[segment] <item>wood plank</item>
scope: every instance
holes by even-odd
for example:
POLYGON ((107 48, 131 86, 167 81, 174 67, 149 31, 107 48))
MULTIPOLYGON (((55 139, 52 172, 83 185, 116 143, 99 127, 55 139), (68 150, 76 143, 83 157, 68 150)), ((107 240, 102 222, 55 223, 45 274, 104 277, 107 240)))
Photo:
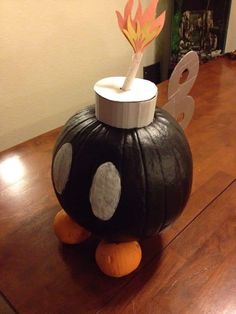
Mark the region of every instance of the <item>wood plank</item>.
POLYGON ((0 313, 3 314, 16 314, 16 312, 5 298, 0 292, 0 313))
POLYGON ((157 257, 134 278, 125 288, 125 290, 115 297, 100 313, 122 313, 159 313, 161 308, 161 313, 226 313, 225 311, 230 308, 234 308, 236 283, 235 270, 236 228, 236 180, 232 185, 202 212, 168 247, 161 258, 157 257), (149 271, 155 267, 158 258, 160 261, 150 281, 143 287, 141 283, 149 271), (181 266, 173 272, 170 277, 169 272, 174 262, 181 266), (168 259, 171 254, 175 254, 175 258, 168 259), (205 292, 209 298, 204 298, 205 292), (217 296, 220 300, 215 303, 217 296), (169 278, 164 281, 163 278, 169 278), (220 307, 217 309, 217 303, 220 307), (191 312, 189 310, 191 304, 191 312), (222 312, 218 312, 220 308, 222 312))
MULTIPOLYGON (((58 204, 52 205, 52 201, 43 198, 42 203, 39 202, 39 209, 31 216, 21 221, 21 226, 0 240, 0 274, 1 280, 0 287, 20 312, 29 313, 34 309, 34 313, 41 313, 47 310, 56 313, 62 308, 66 312, 75 313, 79 312, 92 313, 102 307, 128 283, 135 274, 116 280, 105 276, 98 270, 94 260, 94 253, 97 243, 95 239, 87 242, 80 246, 70 247, 60 245, 54 235, 52 227, 53 218, 58 208, 58 204), (69 291, 64 291, 65 287, 70 287, 69 291), (38 304, 37 309, 34 308, 34 304, 38 304), (13 252, 12 247, 18 248, 13 252)), ((219 173, 208 182, 192 195, 193 201, 189 203, 188 209, 182 219, 182 228, 179 223, 177 228, 166 229, 161 238, 155 236, 142 242, 143 258, 139 271, 156 256, 160 256, 160 252, 176 237, 178 233, 192 221, 195 212, 201 211, 206 205, 220 193, 224 186, 230 184, 233 178, 223 173, 219 173)), ((169 253, 167 258, 172 260, 171 268, 177 269, 182 265, 183 259, 176 263, 175 252, 169 253)), ((156 268, 151 267, 148 274, 142 281, 143 285, 151 279, 152 273, 156 268)), ((38 202, 43 195, 34 192, 33 196, 38 195, 38 202)), ((164 271, 164 278, 168 277, 164 271)))
POLYGON ((220 265, 199 292, 191 303, 186 309, 186 313, 197 313, 212 313, 216 314, 227 313, 234 313, 236 308, 236 266, 236 251, 234 245, 234 250, 228 254, 224 261, 220 265))
POLYGON ((13 184, 2 191, 0 191, 0 207, 1 215, 0 222, 1 226, 0 231, 0 239, 2 239, 15 230, 21 227, 24 223, 26 221, 38 214, 42 210, 46 212, 48 211, 48 208, 55 207, 58 211, 60 207, 57 200, 52 191, 52 188, 49 171, 45 172, 42 172, 41 178, 31 178, 28 180, 20 180, 20 182, 13 184))
POLYGON ((0 192, 5 189, 11 186, 15 185, 20 184, 22 180, 26 180, 30 182, 32 178, 37 178, 39 181, 41 176, 45 171, 50 172, 51 159, 52 151, 54 145, 55 139, 59 133, 59 129, 56 129, 47 133, 46 133, 24 143, 18 145, 5 151, 0 153, 0 192), (4 164, 6 161, 10 161, 10 167, 12 164, 12 172, 16 171, 18 170, 13 168, 18 166, 14 161, 16 161, 22 169, 18 179, 16 175, 14 179, 9 181, 3 170, 4 164), (13 163, 11 163, 12 159, 13 163))

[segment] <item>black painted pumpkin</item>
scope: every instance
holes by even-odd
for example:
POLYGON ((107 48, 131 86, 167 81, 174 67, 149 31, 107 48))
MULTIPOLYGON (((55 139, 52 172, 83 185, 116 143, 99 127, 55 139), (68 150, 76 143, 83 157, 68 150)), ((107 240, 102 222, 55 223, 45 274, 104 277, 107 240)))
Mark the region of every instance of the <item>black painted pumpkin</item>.
POLYGON ((52 178, 55 191, 61 205, 68 214, 81 225, 96 235, 109 240, 115 241, 125 240, 131 238, 142 238, 156 234, 169 224, 182 212, 190 194, 192 179, 192 158, 189 146, 181 127, 167 112, 159 108, 156 109, 153 123, 144 128, 134 129, 118 129, 102 123, 96 119, 94 107, 89 107, 71 117, 66 124, 60 134, 54 149, 52 168, 52 178), (100 193, 99 186, 100 182, 107 189, 105 193, 100 193), (98 208, 106 204, 111 207, 107 214, 105 208, 98 208), (102 179, 103 169, 107 172, 108 177, 102 179), (98 188, 94 187, 94 179, 98 188))

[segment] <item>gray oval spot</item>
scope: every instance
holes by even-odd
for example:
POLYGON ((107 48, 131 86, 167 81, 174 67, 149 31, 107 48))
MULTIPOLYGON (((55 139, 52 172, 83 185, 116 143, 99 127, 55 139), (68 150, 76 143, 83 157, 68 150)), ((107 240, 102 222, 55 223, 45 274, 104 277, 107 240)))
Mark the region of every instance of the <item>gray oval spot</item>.
POLYGON ((92 185, 90 191, 90 201, 94 215, 98 218, 105 221, 110 219, 114 214, 118 205, 120 199, 121 189, 121 182, 119 173, 114 164, 110 162, 107 162, 99 166, 93 179, 92 185))
POLYGON ((58 194, 62 194, 63 190, 64 190, 69 177, 71 167, 72 159, 72 146, 70 143, 66 143, 61 146, 54 159, 53 166, 53 179, 55 188, 58 194))

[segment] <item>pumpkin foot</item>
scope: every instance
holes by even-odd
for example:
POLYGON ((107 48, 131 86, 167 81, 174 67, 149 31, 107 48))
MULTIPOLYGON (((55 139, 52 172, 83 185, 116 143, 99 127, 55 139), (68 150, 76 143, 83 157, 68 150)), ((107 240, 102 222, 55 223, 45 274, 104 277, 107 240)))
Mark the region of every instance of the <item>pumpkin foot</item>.
POLYGON ((91 234, 91 233, 82 227, 70 218, 70 217, 64 210, 60 210, 56 215, 54 219, 54 230, 56 235, 60 241, 66 244, 77 244, 82 242, 86 240, 91 234))
POLYGON ((105 241, 101 241, 98 246, 96 250, 96 260, 97 264, 103 273, 109 276, 114 277, 122 277, 129 274, 135 270, 139 265, 141 260, 142 254, 141 247, 137 241, 126 242, 116 243, 110 243, 105 241))

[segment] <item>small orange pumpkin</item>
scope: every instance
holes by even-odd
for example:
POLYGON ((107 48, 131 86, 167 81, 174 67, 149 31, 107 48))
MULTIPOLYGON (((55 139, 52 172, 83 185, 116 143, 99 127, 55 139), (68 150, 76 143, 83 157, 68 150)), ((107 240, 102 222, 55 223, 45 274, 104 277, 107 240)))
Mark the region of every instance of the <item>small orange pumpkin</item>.
POLYGON ((55 217, 54 222, 54 230, 56 235, 59 239, 62 242, 68 244, 76 244, 82 242, 88 238, 88 237, 92 234, 85 229, 72 220, 64 210, 60 210, 55 217))
POLYGON ((116 277, 121 277, 127 275, 136 269, 139 265, 141 260, 142 254, 140 246, 137 241, 126 242, 114 243, 110 243, 105 241, 101 241, 98 246, 96 250, 96 260, 97 264, 103 273, 109 276, 116 277))

